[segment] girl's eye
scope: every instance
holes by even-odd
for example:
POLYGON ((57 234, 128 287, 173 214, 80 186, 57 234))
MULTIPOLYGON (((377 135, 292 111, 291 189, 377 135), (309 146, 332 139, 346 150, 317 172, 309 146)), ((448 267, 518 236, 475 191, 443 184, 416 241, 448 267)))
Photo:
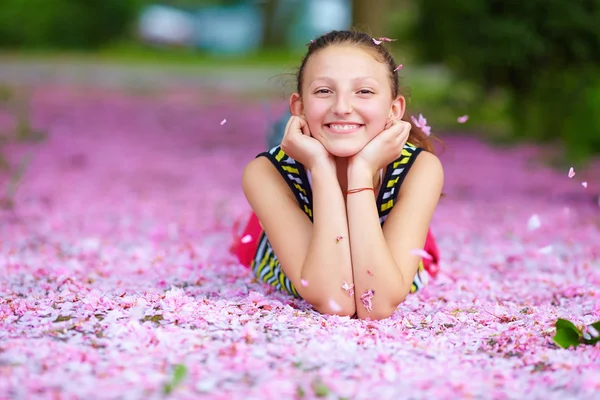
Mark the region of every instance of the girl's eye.
POLYGON ((330 90, 328 89, 320 89, 315 92, 317 94, 326 94, 330 92, 330 90))
POLYGON ((361 94, 373 94, 373 91, 367 89, 363 89, 358 92, 361 94))

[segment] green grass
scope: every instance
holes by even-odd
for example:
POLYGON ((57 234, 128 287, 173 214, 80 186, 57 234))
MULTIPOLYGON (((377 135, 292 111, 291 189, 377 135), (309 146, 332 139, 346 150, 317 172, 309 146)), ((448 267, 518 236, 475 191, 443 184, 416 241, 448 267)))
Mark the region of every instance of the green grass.
POLYGON ((244 68, 288 68, 298 66, 303 55, 302 51, 278 50, 263 50, 242 55, 213 55, 196 49, 147 47, 133 44, 119 44, 95 51, 78 51, 36 50, 14 51, 0 50, 0 60, 25 60, 67 63, 71 62, 84 63, 103 63, 129 65, 142 65, 194 67, 239 69, 244 68))

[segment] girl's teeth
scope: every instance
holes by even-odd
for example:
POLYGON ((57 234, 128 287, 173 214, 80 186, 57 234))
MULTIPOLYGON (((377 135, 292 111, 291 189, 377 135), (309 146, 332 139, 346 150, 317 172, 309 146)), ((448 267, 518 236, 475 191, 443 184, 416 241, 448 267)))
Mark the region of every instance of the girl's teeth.
POLYGON ((354 129, 358 127, 357 125, 331 125, 332 128, 338 130, 347 130, 354 129))

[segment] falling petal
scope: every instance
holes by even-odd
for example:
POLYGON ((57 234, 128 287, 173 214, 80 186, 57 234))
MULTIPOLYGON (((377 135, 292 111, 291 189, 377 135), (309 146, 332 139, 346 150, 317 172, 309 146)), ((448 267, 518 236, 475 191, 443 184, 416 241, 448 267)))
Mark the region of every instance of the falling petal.
POLYGON ((412 251, 411 249, 411 254, 420 256, 421 257, 425 259, 432 260, 433 260, 433 257, 427 252, 423 249, 413 249, 412 251))
POLYGON ((550 254, 553 250, 553 246, 551 245, 550 245, 543 247, 538 250, 540 254, 550 254))
POLYGON ((588 184, 587 182, 583 182, 581 183, 584 188, 587 188, 588 184))
POLYGON ((227 121, 226 119, 223 119, 220 124, 221 126, 225 124, 227 121))
POLYGON ((301 279, 301 284, 303 287, 307 287, 308 285, 308 281, 304 279, 301 279))
POLYGON ((401 70, 403 68, 403 64, 399 64, 394 70, 394 72, 401 70))
POLYGON ((251 242, 252 240, 252 236, 248 234, 245 235, 245 236, 241 238, 241 242, 245 244, 251 242))
POLYGON ((361 296, 361 300, 362 302, 364 307, 370 312, 372 311, 372 304, 371 300, 374 294, 374 290, 368 290, 361 296))
POLYGON ((334 312, 338 312, 341 311, 341 307, 332 299, 330 299, 329 302, 330 309, 334 312))
POLYGON ((462 124, 463 123, 468 122, 466 121, 470 118, 469 117, 468 115, 466 115, 458 117, 457 121, 462 124))
POLYGON ((572 166, 569 170, 568 175, 569 178, 573 178, 575 175, 574 169, 572 166))
POLYGON ((541 222, 537 214, 533 214, 529 219, 527 225, 529 230, 534 230, 538 229, 541 225, 541 222))
POLYGON ((383 42, 380 40, 378 40, 374 38, 372 38, 373 42, 377 45, 381 44, 383 42))

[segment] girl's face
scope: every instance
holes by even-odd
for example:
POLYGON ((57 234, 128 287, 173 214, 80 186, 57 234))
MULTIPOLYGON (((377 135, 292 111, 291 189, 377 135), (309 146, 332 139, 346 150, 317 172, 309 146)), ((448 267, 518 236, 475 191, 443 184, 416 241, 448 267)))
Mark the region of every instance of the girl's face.
POLYGON ((313 137, 320 141, 328 152, 337 157, 349 157, 358 153, 367 143, 384 130, 386 123, 392 119, 401 118, 404 112, 405 102, 403 97, 393 98, 386 64, 378 61, 366 50, 354 45, 332 45, 313 54, 305 66, 303 78, 302 96, 295 94, 290 98, 293 115, 304 115, 313 137))

